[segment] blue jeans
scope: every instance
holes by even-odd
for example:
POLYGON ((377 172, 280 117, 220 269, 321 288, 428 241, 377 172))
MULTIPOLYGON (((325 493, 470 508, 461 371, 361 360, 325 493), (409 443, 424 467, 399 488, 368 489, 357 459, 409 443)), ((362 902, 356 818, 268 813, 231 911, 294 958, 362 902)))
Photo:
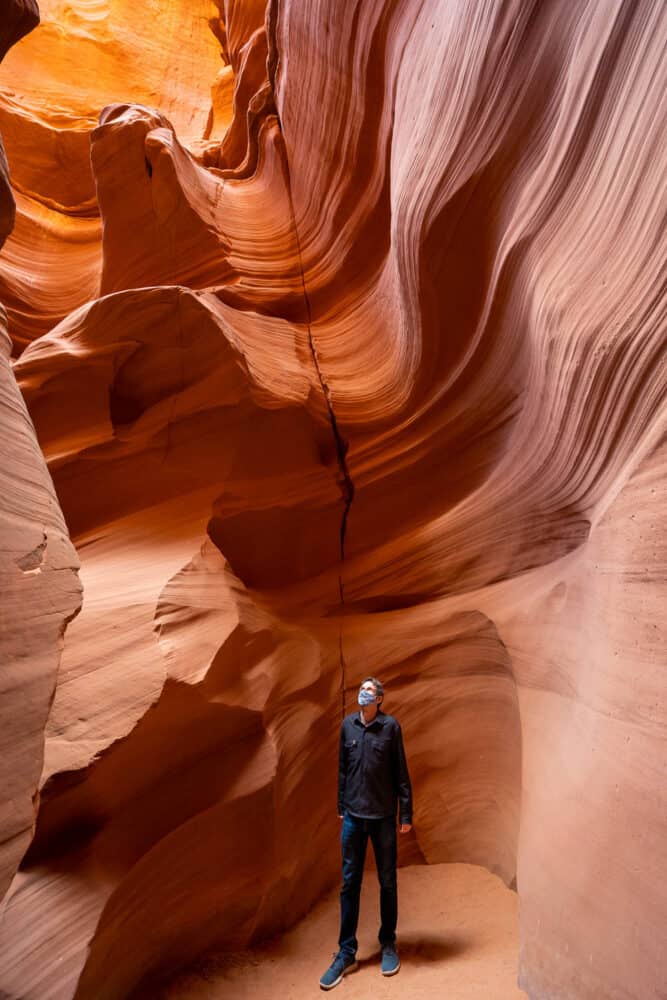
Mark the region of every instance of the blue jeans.
POLYGON ((373 845, 380 888, 380 906, 381 924, 378 936, 381 945, 395 942, 397 918, 397 841, 396 818, 392 816, 376 819, 362 819, 345 812, 341 834, 342 860, 341 920, 339 948, 346 956, 355 957, 358 945, 356 935, 359 913, 360 894, 367 843, 369 834, 373 845))

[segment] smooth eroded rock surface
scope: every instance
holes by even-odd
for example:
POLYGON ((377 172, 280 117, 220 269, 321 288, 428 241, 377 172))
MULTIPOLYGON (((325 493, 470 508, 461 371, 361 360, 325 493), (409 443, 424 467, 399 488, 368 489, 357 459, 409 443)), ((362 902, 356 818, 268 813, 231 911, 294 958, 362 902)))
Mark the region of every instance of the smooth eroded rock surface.
MULTIPOLYGON (((8 332, 7 311, 0 300, 0 440, 3 446, 0 473, 0 688, 2 700, 2 725, 0 729, 0 901, 9 887, 32 836, 39 799, 38 790, 44 750, 44 729, 55 688, 64 629, 79 610, 81 599, 77 559, 32 422, 10 366, 11 342, 8 332)), ((0 30, 0 57, 39 22, 36 3, 11 1, 4 5, 0 30)), ((6 157, 0 139, 0 248, 14 225, 15 209, 6 157)))
MULTIPOLYGON (((0 260, 0 299, 6 302, 17 376, 81 563, 84 609, 69 627, 50 714, 12 717, 21 767, 46 735, 35 836, 8 893, 0 935, 0 993, 29 1000, 121 1000, 209 952, 246 949, 298 921, 339 876, 335 776, 339 721, 365 675, 377 674, 387 685, 386 709, 401 719, 415 794, 415 830, 401 841, 402 865, 462 862, 486 867, 519 893, 519 986, 534 1000, 647 1000, 667 982, 662 930, 667 920, 667 759, 665 753, 665 473, 664 120, 666 8, 658 0, 465 2, 256 0, 138 5, 45 2, 40 27, 14 47, 0 71, 0 115, 17 207, 16 226, 0 260)), ((36 558, 40 534, 18 556, 36 558)), ((58 585, 47 592, 62 613, 58 585)))

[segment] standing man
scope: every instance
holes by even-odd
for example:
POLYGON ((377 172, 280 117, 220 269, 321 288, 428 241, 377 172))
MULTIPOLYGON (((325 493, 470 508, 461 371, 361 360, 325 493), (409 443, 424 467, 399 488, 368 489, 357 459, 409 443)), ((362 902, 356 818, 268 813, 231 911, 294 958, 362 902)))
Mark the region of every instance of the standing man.
POLYGON ((401 727, 396 719, 380 710, 384 695, 383 685, 377 678, 369 677, 362 682, 358 696, 360 710, 348 715, 342 722, 340 737, 338 791, 338 813, 343 822, 341 835, 342 857, 341 921, 338 952, 334 952, 334 960, 320 979, 320 987, 326 991, 336 986, 347 972, 356 969, 357 929, 361 886, 368 836, 372 841, 380 886, 381 927, 378 935, 382 951, 381 974, 388 976, 398 972, 401 963, 396 949, 397 899, 397 851, 396 822, 397 804, 400 808, 400 833, 410 832, 412 822, 412 792, 403 745, 401 727))

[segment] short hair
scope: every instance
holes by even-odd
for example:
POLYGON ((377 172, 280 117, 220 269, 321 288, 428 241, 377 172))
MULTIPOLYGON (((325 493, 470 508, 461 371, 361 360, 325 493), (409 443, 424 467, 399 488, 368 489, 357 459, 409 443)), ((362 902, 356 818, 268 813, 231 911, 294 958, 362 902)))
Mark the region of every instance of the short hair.
POLYGON ((371 682, 375 686, 377 695, 381 696, 382 700, 384 697, 384 687, 381 681, 374 677, 370 676, 363 679, 360 683, 360 687, 367 682, 371 682))

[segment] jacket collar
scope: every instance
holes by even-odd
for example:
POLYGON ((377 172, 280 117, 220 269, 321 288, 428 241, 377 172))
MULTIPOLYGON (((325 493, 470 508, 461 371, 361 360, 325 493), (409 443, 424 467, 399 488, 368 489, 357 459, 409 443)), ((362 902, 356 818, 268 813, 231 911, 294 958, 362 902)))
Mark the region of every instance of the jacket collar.
POLYGON ((354 723, 363 728, 369 728, 377 723, 384 725, 386 721, 386 716, 378 709, 376 716, 373 721, 366 726, 361 720, 359 711, 358 710, 354 718, 354 723))

